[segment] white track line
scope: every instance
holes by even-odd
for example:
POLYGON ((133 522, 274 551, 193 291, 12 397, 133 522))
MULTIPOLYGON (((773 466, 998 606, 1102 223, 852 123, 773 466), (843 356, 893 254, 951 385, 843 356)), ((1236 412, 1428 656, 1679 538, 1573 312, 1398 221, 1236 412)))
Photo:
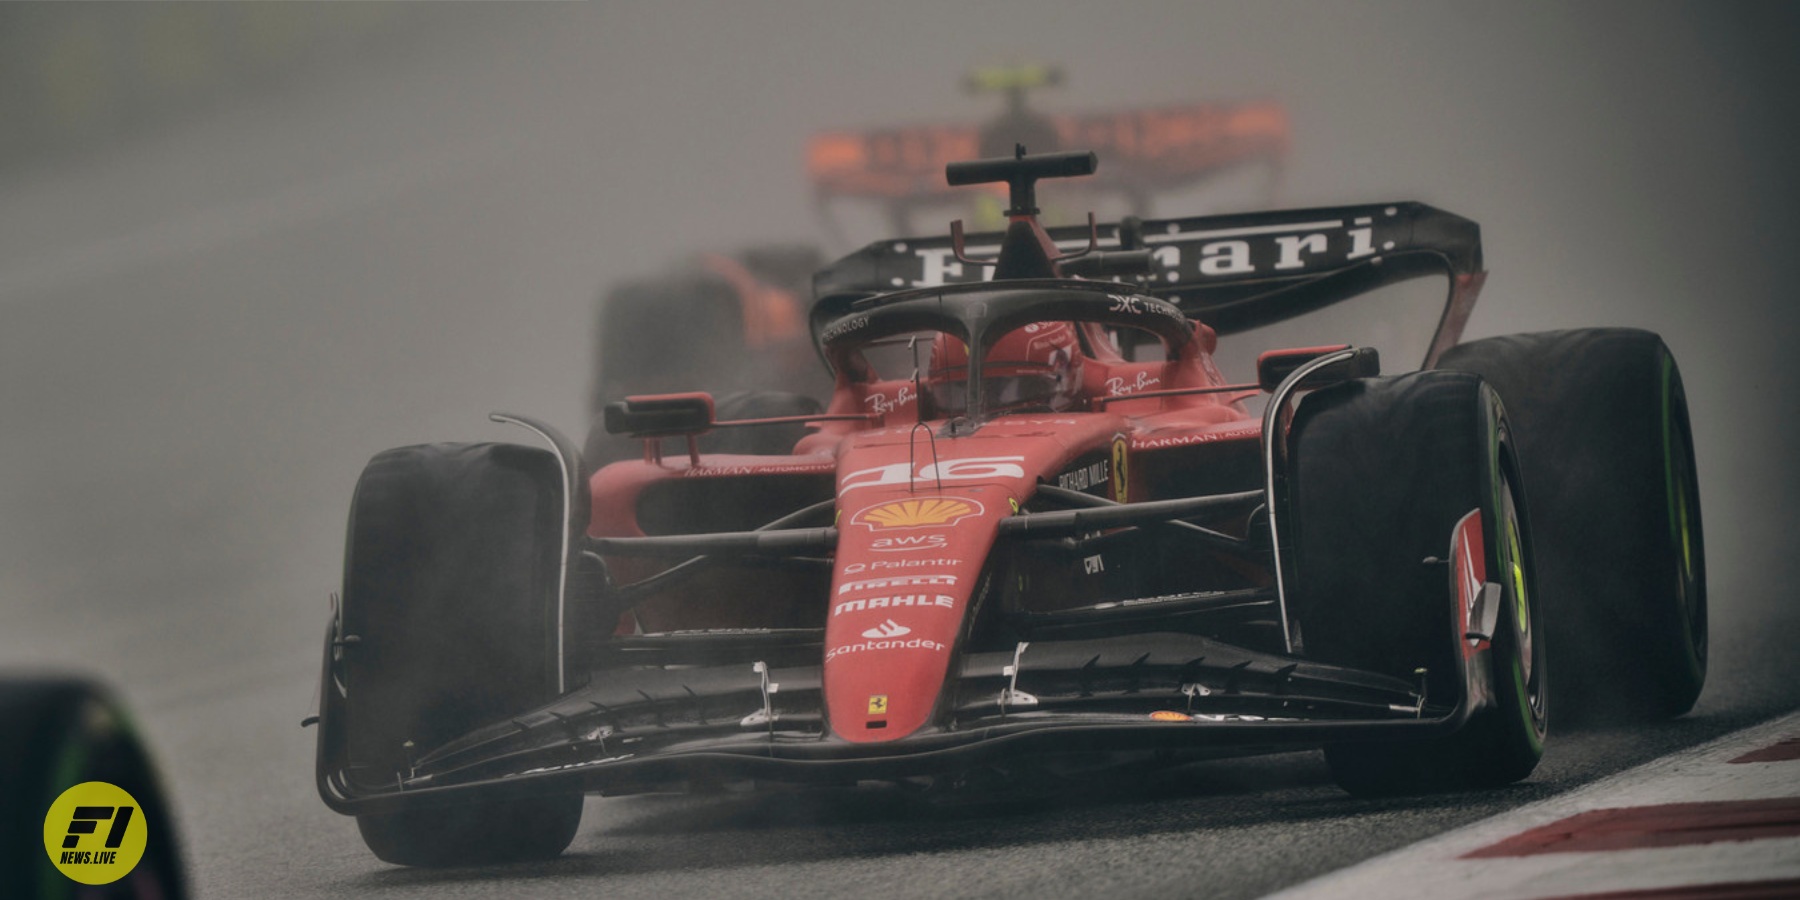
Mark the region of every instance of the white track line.
POLYGON ((1523 857, 1460 859, 1462 855, 1538 827, 1591 810, 1679 803, 1800 797, 1800 761, 1732 764, 1728 760, 1800 733, 1800 713, 1793 713, 1626 771, 1565 794, 1519 808, 1273 894, 1267 900, 1512 900, 1719 883, 1800 878, 1800 836, 1648 849, 1551 853, 1523 857))

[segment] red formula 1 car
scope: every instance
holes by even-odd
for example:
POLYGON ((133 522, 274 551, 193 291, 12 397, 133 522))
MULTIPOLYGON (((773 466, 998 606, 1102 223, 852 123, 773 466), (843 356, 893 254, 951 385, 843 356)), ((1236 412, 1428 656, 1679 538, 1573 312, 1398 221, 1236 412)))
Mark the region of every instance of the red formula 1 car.
POLYGON ((551 445, 440 444, 388 450, 369 463, 353 499, 343 597, 327 634, 317 778, 325 802, 356 819, 381 859, 425 866, 553 856, 571 841, 586 792, 624 793, 736 782, 930 781, 983 772, 1028 773, 1070 756, 1148 760, 1323 747, 1340 785, 1371 794, 1503 785, 1529 775, 1542 753, 1556 653, 1609 662, 1610 701, 1671 715, 1692 705, 1705 668, 1704 570, 1697 494, 1681 379, 1659 338, 1618 328, 1457 342, 1483 278, 1475 223, 1415 202, 1045 230, 1036 219, 1035 182, 1094 170, 1092 153, 1024 154, 949 165, 951 183, 1006 183, 1011 201, 1005 233, 879 242, 819 272, 811 326, 836 382, 828 410, 792 418, 720 421, 706 393, 635 397, 608 407, 608 427, 643 440, 643 456, 586 472, 572 442, 517 416, 551 445), (1289 320, 1372 290, 1434 273, 1448 284, 1421 371, 1382 377, 1372 349, 1320 345, 1262 353, 1252 378, 1235 383, 1215 365, 1219 336, 1289 320), (709 429, 778 435, 746 455, 699 454, 694 440, 709 429))

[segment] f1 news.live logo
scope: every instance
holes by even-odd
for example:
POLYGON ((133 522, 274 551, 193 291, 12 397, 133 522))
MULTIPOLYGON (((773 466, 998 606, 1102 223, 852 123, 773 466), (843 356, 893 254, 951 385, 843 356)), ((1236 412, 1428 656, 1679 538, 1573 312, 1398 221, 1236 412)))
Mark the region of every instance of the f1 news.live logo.
POLYGON ((124 789, 106 782, 90 781, 70 787, 57 798, 46 812, 43 825, 44 846, 50 862, 62 874, 75 881, 91 885, 109 884, 129 874, 145 854, 148 842, 148 815, 140 802, 124 789))
POLYGON ((79 806, 73 811, 67 833, 62 842, 63 852, 59 861, 60 865, 85 864, 111 864, 116 862, 118 850, 123 842, 136 809, 132 806, 79 806), (102 822, 111 822, 102 849, 78 849, 84 835, 94 835, 102 822))

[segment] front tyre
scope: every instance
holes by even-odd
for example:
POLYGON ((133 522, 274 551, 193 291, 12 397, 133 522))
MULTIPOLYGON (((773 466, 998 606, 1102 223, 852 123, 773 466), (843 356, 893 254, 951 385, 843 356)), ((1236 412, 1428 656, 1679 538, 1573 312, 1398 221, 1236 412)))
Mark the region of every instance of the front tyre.
POLYGON ((1423 682, 1427 699, 1462 695, 1464 666, 1487 664, 1471 674, 1474 710, 1464 727, 1447 737, 1334 745, 1325 750, 1336 782, 1356 795, 1381 795, 1500 786, 1527 777, 1541 758, 1546 731, 1548 673, 1525 499, 1511 447, 1511 430, 1498 398, 1480 379, 1463 373, 1427 372, 1350 383, 1318 392, 1302 401, 1292 427, 1291 528, 1296 550, 1294 608, 1308 657, 1423 682), (1469 638, 1473 600, 1483 584, 1495 584, 1499 603, 1487 652, 1469 638), (1455 548, 1465 534, 1473 551, 1460 562, 1455 548))
MULTIPOLYGON (((560 464, 550 452, 509 444, 433 444, 399 448, 376 455, 361 476, 352 502, 341 608, 341 636, 328 645, 319 755, 322 783, 337 779, 352 794, 390 793, 420 757, 470 731, 554 699, 562 687, 562 613, 559 590, 564 516, 560 464)), ((366 844, 381 860, 432 867, 553 858, 569 844, 581 813, 581 794, 506 800, 477 792, 456 806, 411 808, 356 817, 366 844)))
POLYGON ((1524 478, 1533 491, 1532 522, 1542 550, 1539 557, 1557 675, 1557 709, 1587 720, 1656 719, 1680 715, 1693 707, 1703 686, 1708 656, 1704 542, 1691 429, 1680 371, 1664 342, 1654 333, 1632 329, 1579 329, 1497 337, 1453 347, 1442 356, 1440 367, 1478 373, 1509 401, 1524 478))
POLYGON ((420 867, 474 866, 551 859, 563 852, 571 842, 580 822, 583 799, 579 794, 486 801, 445 808, 411 809, 393 813, 357 815, 358 828, 367 846, 379 859, 393 864, 420 867))

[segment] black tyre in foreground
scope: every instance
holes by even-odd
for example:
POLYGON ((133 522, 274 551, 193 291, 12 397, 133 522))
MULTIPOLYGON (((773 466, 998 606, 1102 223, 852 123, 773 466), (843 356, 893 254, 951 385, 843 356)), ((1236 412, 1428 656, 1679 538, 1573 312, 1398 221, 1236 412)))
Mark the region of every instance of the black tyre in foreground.
POLYGON ((6 897, 51 898, 95 896, 176 900, 187 895, 173 816, 151 763, 122 708, 102 689, 88 680, 63 676, 0 676, 0 879, 7 885, 6 897), (73 881, 55 869, 44 849, 45 816, 54 801, 67 789, 88 781, 107 782, 124 790, 141 805, 148 838, 144 853, 130 873, 110 885, 89 887, 73 881))
POLYGON ((1540 760, 1546 728, 1547 649, 1540 633, 1529 528, 1521 514, 1525 504, 1506 417, 1493 390, 1476 377, 1462 373, 1424 372, 1355 381, 1304 397, 1293 422, 1290 494, 1296 555, 1294 605, 1307 656, 1425 682, 1428 698, 1457 693, 1458 655, 1468 644, 1452 558, 1452 537, 1463 518, 1478 510, 1487 582, 1499 584, 1500 605, 1486 674, 1494 699, 1454 734, 1439 739, 1345 744, 1326 748, 1334 779, 1353 794, 1373 795, 1498 786, 1525 778, 1540 760))
POLYGON ((358 827, 365 842, 378 858, 391 863, 421 867, 471 866, 549 859, 557 856, 571 843, 579 824, 584 798, 578 794, 499 800, 446 808, 423 808, 387 814, 366 814, 357 816, 358 827))
POLYGON ((1693 706, 1704 684, 1707 650, 1707 614, 1703 533, 1691 430, 1680 372, 1662 339, 1649 331, 1609 328, 1512 335, 1476 341, 1445 352, 1439 367, 1481 374, 1509 403, 1524 477, 1532 492, 1531 525, 1537 538, 1559 714, 1586 721, 1650 719, 1681 715, 1693 706))
MULTIPOLYGON (((466 731, 551 699, 560 689, 559 585, 563 518, 558 462, 549 452, 511 444, 436 444, 400 448, 377 455, 364 470, 352 504, 345 569, 339 668, 343 674, 343 702, 327 704, 326 712, 341 708, 343 723, 324 722, 320 740, 341 742, 348 777, 372 785, 389 785, 420 756, 466 731)), ((465 806, 358 815, 358 826, 371 851, 387 862, 420 866, 468 865, 553 857, 567 847, 578 825, 582 797, 573 795, 473 802, 465 806)))

